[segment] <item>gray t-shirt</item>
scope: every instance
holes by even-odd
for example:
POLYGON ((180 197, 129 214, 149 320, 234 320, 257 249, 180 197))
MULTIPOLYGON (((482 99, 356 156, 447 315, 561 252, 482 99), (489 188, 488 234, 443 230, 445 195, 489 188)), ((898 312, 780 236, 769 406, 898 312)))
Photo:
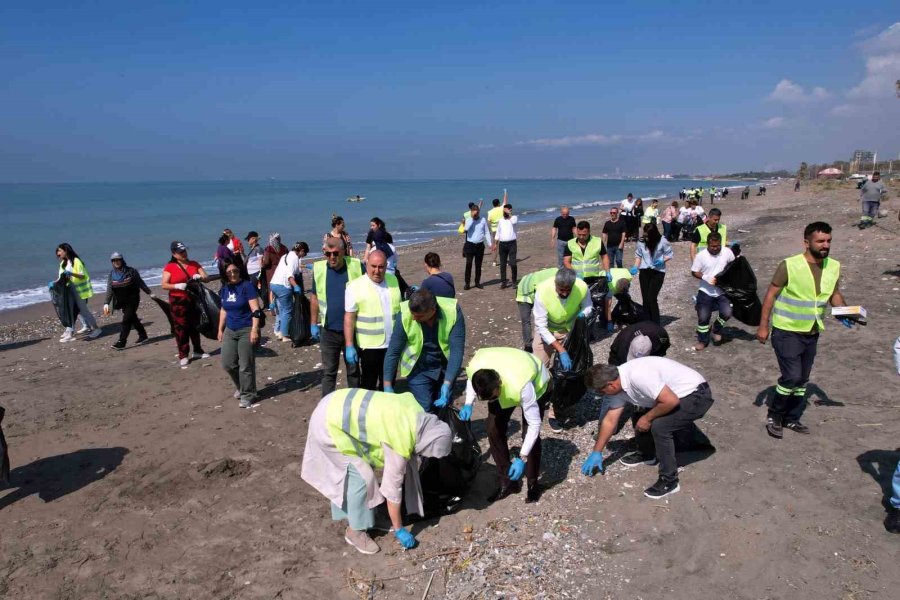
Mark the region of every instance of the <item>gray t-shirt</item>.
POLYGON ((864 183, 861 189, 860 199, 864 202, 880 202, 883 196, 886 192, 884 182, 880 180, 876 182, 869 180, 864 183))

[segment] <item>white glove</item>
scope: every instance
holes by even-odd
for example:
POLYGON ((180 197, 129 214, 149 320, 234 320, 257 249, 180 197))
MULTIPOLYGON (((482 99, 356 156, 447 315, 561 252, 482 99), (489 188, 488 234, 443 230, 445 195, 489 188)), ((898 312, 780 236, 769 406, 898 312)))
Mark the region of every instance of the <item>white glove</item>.
POLYGON ((174 289, 181 290, 183 291, 187 289, 187 283, 178 283, 173 285, 174 289))
POLYGON ((110 308, 108 304, 104 304, 103 307, 103 314, 105 315, 109 315, 110 311, 110 308))
POLYGON ((202 277, 199 273, 192 275, 192 279, 196 281, 202 279, 202 277))

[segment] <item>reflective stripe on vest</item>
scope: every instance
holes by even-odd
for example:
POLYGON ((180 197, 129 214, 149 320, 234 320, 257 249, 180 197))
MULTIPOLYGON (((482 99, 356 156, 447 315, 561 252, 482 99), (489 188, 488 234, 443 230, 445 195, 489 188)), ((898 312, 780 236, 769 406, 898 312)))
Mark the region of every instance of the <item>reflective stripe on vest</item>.
MULTIPOLYGON (((700 240, 697 246, 698 251, 707 248, 707 237, 712 231, 708 225, 704 223, 696 229, 700 237, 700 240)), ((717 231, 721 236, 721 243, 723 247, 727 246, 727 228, 721 221, 718 225, 717 231)))
MULTIPOLYGON (((329 269, 326 260, 314 262, 313 272, 319 309, 319 325, 325 326, 327 307, 327 273, 329 269)), ((361 263, 358 259, 350 257, 344 257, 348 275, 348 285, 352 281, 362 276, 362 268, 361 263)))
POLYGON ((411 458, 415 448, 418 419, 423 410, 411 393, 395 394, 353 388, 336 391, 328 396, 326 423, 331 440, 342 454, 359 457, 375 468, 384 467, 384 455, 382 444, 386 444, 397 453, 407 459, 411 458))
POLYGON ((548 323, 548 329, 552 332, 566 332, 570 331, 581 309, 581 303, 588 293, 588 288, 584 281, 577 279, 564 306, 557 293, 555 280, 550 280, 542 283, 538 286, 536 294, 547 311, 548 323))
MULTIPOLYGON (((406 377, 411 372, 418 360, 424 344, 424 338, 421 324, 414 319, 407 300, 400 305, 401 318, 403 327, 407 337, 407 344, 400 358, 399 372, 401 376, 406 377)), ((449 359, 450 347, 449 339, 450 333, 457 320, 457 300, 443 297, 436 297, 438 305, 438 341, 442 352, 445 358, 449 359)))
POLYGON ((824 259, 819 295, 815 290, 815 283, 811 269, 804 255, 800 253, 785 260, 788 273, 788 282, 776 298, 773 309, 772 326, 782 330, 807 333, 816 325, 820 331, 825 329, 824 318, 827 304, 835 290, 840 274, 840 263, 830 258, 824 259))
POLYGON ((605 271, 601 271, 601 260, 600 255, 603 247, 602 240, 596 236, 592 236, 589 240, 583 251, 576 238, 570 239, 567 246, 572 255, 571 260, 572 267, 581 278, 594 277, 605 275, 605 271))
POLYGON ((550 377, 549 372, 534 355, 514 348, 482 348, 476 352, 466 369, 467 377, 471 380, 476 372, 483 369, 488 369, 497 371, 501 379, 501 388, 498 402, 502 408, 509 408, 521 405, 521 392, 526 384, 533 383, 536 395, 539 400, 546 391, 550 377))
MULTIPOLYGON (((356 343, 362 349, 369 349, 384 346, 386 334, 385 317, 380 295, 368 277, 361 277, 348 284, 348 288, 351 289, 358 308, 356 323, 356 343)), ((393 319, 400 311, 400 304, 401 296, 397 276, 386 272, 384 281, 387 285, 389 291, 391 303, 391 314, 386 317, 393 319)))
MULTIPOLYGON (((81 278, 69 277, 69 281, 81 299, 86 299, 91 298, 94 294, 89 274, 84 264, 79 257, 73 261, 72 271, 76 274, 82 274, 86 277, 81 278)), ((62 275, 65 270, 63 266, 60 266, 58 275, 62 275)))
POLYGON ((534 304, 535 292, 538 285, 547 280, 553 278, 558 270, 557 268, 549 268, 530 273, 520 280, 517 289, 516 302, 523 303, 534 304))

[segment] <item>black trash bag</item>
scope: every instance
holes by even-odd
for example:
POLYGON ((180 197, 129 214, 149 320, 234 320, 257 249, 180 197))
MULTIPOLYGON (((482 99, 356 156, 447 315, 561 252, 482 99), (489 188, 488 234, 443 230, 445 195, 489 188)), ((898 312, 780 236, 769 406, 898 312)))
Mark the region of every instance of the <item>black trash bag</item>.
POLYGON ((744 256, 739 256, 728 265, 716 278, 717 286, 721 287, 732 304, 734 317, 739 321, 749 326, 759 326, 761 319, 762 305, 757 293, 757 280, 752 268, 744 256))
POLYGON ((2 423, 5 412, 4 408, 0 405, 0 486, 4 486, 9 483, 10 467, 10 463, 8 455, 8 448, 2 429, 2 423))
POLYGON ((558 352, 550 369, 552 378, 552 390, 551 401, 558 418, 567 410, 579 402, 586 392, 586 387, 584 381, 584 374, 593 364, 593 354, 590 347, 589 328, 585 319, 576 319, 575 324, 564 340, 563 345, 572 362, 572 369, 563 371, 558 352))
POLYGON ((426 516, 432 516, 452 513, 459 508, 463 499, 473 483, 481 465, 481 449, 471 429, 470 422, 460 421, 458 410, 450 406, 438 410, 437 417, 449 425, 453 438, 450 455, 442 458, 422 458, 419 470, 423 494, 423 500, 426 516))
POLYGON ((208 339, 217 340, 218 336, 219 318, 221 306, 221 301, 220 296, 199 282, 195 281, 191 281, 188 285, 188 290, 198 312, 200 316, 198 328, 199 333, 208 339))
POLYGON ((625 326, 648 320, 648 316, 643 306, 633 301, 629 294, 627 292, 614 295, 617 303, 613 309, 611 315, 614 323, 625 326))
POLYGON ((587 327, 589 342, 597 341, 603 338, 606 332, 606 311, 605 313, 606 296, 608 292, 608 282, 604 277, 589 286, 589 292, 593 307, 591 315, 587 319, 587 327))
POLYGON ((50 287, 51 301, 61 324, 65 327, 70 328, 74 328, 75 322, 79 314, 79 310, 77 304, 75 296, 75 291, 72 287, 68 285, 68 278, 63 276, 50 287))
POLYGON ((293 293, 293 310, 289 327, 289 336, 292 343, 292 347, 298 347, 311 343, 311 312, 310 303, 307 297, 301 293, 293 293))
POLYGON ((170 331, 174 336, 174 322, 172 318, 171 312, 171 308, 169 303, 157 297, 151 298, 160 308, 163 312, 167 319, 170 326, 170 331))

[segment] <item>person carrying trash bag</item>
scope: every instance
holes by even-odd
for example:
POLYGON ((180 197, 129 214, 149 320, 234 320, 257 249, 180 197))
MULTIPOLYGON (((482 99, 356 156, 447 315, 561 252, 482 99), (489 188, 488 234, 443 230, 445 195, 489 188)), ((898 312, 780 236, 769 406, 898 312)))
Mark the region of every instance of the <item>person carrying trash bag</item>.
POLYGON ((103 311, 104 316, 109 316, 113 310, 118 309, 122 311, 122 319, 119 339, 111 346, 116 349, 123 349, 126 345, 127 338, 132 328, 136 330, 138 336, 136 344, 143 344, 148 338, 147 333, 137 314, 140 301, 140 292, 143 291, 155 300, 155 295, 145 283, 137 269, 127 266, 121 253, 113 252, 110 258, 112 267, 107 280, 107 288, 103 311))
POLYGON ((383 371, 384 391, 391 394, 399 364, 399 375, 406 378, 408 388, 425 411, 430 412, 433 407, 442 408, 449 404, 453 384, 461 368, 465 346, 465 320, 456 299, 435 296, 428 289, 419 289, 412 293, 409 300, 401 303, 399 314, 395 317, 392 336, 385 356, 383 371))
POLYGON ((489 502, 499 501, 520 490, 520 480, 524 474, 528 483, 525 503, 538 502, 542 491, 538 481, 541 458, 540 429, 544 411, 549 398, 549 371, 535 356, 518 349, 497 347, 478 349, 466 369, 468 378, 465 403, 459 414, 460 419, 467 421, 471 419, 473 405, 476 398, 488 403, 487 432, 491 455, 497 467, 500 483, 498 490, 488 498, 489 502), (522 407, 522 441, 519 457, 511 461, 507 437, 508 423, 516 407, 522 407))
MULTIPOLYGON (((572 362, 562 343, 574 324, 576 319, 589 317, 594 309, 587 283, 576 277, 576 273, 572 269, 564 268, 558 270, 553 279, 545 281, 537 286, 533 309, 533 319, 535 334, 532 342, 533 353, 544 366, 549 369, 555 352, 559 354, 560 365, 563 370, 571 370, 572 362)), ((560 432, 564 429, 557 420, 553 406, 551 405, 548 423, 553 432, 560 432)))
POLYGON ((376 554, 381 548, 366 532, 375 526, 375 508, 386 500, 392 526, 390 531, 403 548, 413 548, 417 542, 412 532, 403 527, 401 503, 405 501, 406 511, 424 516, 417 457, 445 458, 451 451, 452 435, 449 426, 434 415, 426 413, 411 394, 391 394, 354 388, 335 391, 321 399, 310 418, 300 477, 330 501, 333 520, 348 520, 348 526, 344 533, 345 541, 364 554, 376 554), (383 469, 381 485, 376 480, 375 469, 383 469))
POLYGON ((519 311, 522 329, 523 343, 523 349, 527 352, 533 352, 533 347, 532 343, 533 339, 532 318, 533 305, 537 286, 545 281, 554 277, 558 269, 552 267, 545 269, 530 273, 521 279, 517 286, 516 297, 516 301, 519 311))

